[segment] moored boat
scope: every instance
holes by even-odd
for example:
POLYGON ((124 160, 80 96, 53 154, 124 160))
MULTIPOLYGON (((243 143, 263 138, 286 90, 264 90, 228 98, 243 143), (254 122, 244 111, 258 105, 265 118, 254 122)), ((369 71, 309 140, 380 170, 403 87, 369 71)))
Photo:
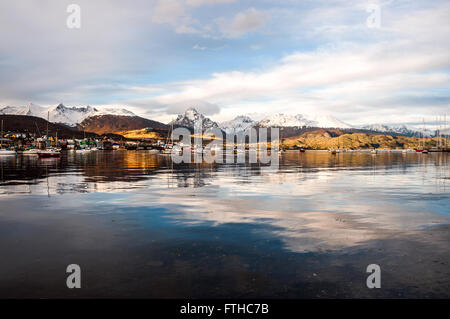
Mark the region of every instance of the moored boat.
POLYGON ((1 149, 0 150, 0 155, 16 155, 16 151, 15 150, 1 149))
POLYGON ((37 155, 41 158, 58 157, 62 156, 61 155, 61 152, 59 150, 53 149, 47 149, 45 150, 41 150, 37 152, 37 155))
POLYGON ((24 151, 23 150, 22 155, 29 155, 36 156, 37 154, 40 150, 38 149, 29 149, 24 151))

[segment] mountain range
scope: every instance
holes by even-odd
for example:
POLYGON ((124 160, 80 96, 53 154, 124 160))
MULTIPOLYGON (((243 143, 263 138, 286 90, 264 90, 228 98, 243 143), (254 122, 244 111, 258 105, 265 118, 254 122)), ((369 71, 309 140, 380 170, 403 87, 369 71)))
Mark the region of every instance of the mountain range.
POLYGON ((73 127, 75 127, 88 117, 93 116, 109 115, 130 116, 137 116, 133 113, 123 108, 108 108, 98 109, 90 106, 82 107, 68 107, 62 104, 58 104, 57 106, 44 107, 31 103, 26 106, 21 106, 17 107, 13 106, 7 106, 0 109, 0 114, 9 115, 25 115, 39 117, 51 121, 49 122, 64 124, 73 127))
MULTIPOLYGON (((252 127, 277 127, 302 128, 306 127, 327 128, 354 129, 409 136, 434 136, 436 131, 419 129, 402 125, 373 124, 358 126, 353 126, 330 115, 312 115, 298 114, 294 115, 281 113, 269 115, 257 122, 247 115, 240 115, 231 120, 219 123, 212 120, 191 107, 167 125, 178 127, 185 127, 193 129, 196 122, 201 122, 203 129, 214 128, 219 128, 227 133, 237 133, 245 131, 252 127)), ((49 118, 50 122, 56 123, 101 134, 108 132, 114 132, 139 129, 150 127, 164 130, 169 128, 165 124, 140 117, 125 108, 97 108, 89 106, 81 107, 70 107, 60 104, 56 106, 44 107, 31 103, 26 106, 7 106, 0 109, 0 114, 9 115, 25 115, 39 117, 45 119, 49 118)))

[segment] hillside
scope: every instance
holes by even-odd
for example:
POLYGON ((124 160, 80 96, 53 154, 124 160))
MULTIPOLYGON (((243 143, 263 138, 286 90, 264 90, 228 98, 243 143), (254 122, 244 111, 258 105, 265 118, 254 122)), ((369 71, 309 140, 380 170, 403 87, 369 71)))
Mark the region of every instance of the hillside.
POLYGON ((140 129, 136 130, 132 130, 120 132, 116 132, 116 134, 122 135, 124 137, 128 139, 160 139, 165 140, 167 137, 167 132, 149 131, 145 129, 140 129))
POLYGON ((103 115, 89 117, 82 121, 77 127, 81 131, 91 132, 99 134, 112 133, 143 129, 144 128, 152 128, 158 131, 167 131, 168 127, 166 124, 136 116, 103 115))
MULTIPOLYGON (((417 148, 420 139, 416 137, 396 136, 381 134, 353 133, 349 133, 341 135, 329 130, 320 129, 312 131, 305 132, 298 136, 286 138, 282 140, 283 147, 292 147, 296 145, 309 149, 323 149, 344 148, 348 149, 371 148, 417 148)), ((426 147, 432 147, 437 145, 437 138, 426 138, 426 147)))
POLYGON ((10 132, 21 133, 28 133, 32 136, 42 136, 46 134, 47 124, 48 122, 49 134, 51 136, 58 136, 59 138, 66 139, 77 138, 81 139, 85 137, 94 138, 100 138, 104 136, 115 139, 124 139, 121 135, 111 133, 105 134, 101 134, 79 131, 77 129, 61 124, 52 123, 38 117, 25 115, 0 115, 0 121, 3 120, 3 127, 4 133, 10 132))
MULTIPOLYGON (((54 136, 58 135, 58 137, 63 138, 84 138, 84 133, 71 128, 67 126, 61 124, 57 124, 49 122, 39 117, 23 115, 0 115, 0 120, 3 120, 3 128, 4 132, 13 132, 28 133, 32 135, 36 134, 38 136, 46 134, 47 126, 48 122, 49 134, 50 136, 54 136)), ((94 137, 98 134, 90 134, 86 133, 86 137, 94 137)))

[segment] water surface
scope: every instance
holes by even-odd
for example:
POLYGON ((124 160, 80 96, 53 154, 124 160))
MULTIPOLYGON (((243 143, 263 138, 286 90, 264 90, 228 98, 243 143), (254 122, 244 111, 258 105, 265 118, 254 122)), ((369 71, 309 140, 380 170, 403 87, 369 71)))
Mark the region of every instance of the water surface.
POLYGON ((150 155, 147 151, 98 151, 87 154, 68 152, 60 159, 38 159, 31 156, 1 157, 0 196, 0 297, 55 297, 242 298, 357 298, 450 297, 450 153, 419 154, 413 153, 346 153, 335 155, 324 152, 287 152, 281 156, 278 170, 259 164, 173 164, 167 155, 150 155), (82 267, 82 289, 69 290, 66 286, 66 266, 73 263, 82 267), (375 263, 382 268, 382 289, 367 289, 366 266, 375 263))

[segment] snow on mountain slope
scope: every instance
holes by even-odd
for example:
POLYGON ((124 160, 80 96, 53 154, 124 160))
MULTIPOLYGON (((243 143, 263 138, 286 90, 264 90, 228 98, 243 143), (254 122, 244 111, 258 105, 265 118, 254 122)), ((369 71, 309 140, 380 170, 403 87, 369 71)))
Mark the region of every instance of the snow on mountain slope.
POLYGON ((371 124, 369 125, 364 125, 359 127, 359 128, 373 131, 383 133, 395 133, 407 136, 422 136, 422 132, 426 138, 427 137, 434 136, 435 132, 429 129, 420 127, 409 127, 403 124, 399 125, 377 124, 371 124))
POLYGON ((215 122, 206 117, 202 114, 198 112, 195 108, 188 108, 185 112, 184 114, 180 114, 175 120, 169 123, 170 124, 186 127, 190 128, 194 128, 194 126, 196 122, 201 122, 202 126, 203 129, 214 128, 219 127, 219 125, 215 122))
POLYGON ((45 110, 46 109, 38 105, 31 103, 26 106, 21 106, 17 107, 13 106, 7 106, 1 109, 0 110, 0 114, 17 115, 22 115, 37 116, 37 114, 42 114, 45 110))
POLYGON ((49 121, 55 123, 60 123, 71 126, 75 126, 80 123, 89 116, 104 115, 113 115, 134 116, 135 114, 125 109, 107 108, 97 109, 90 106, 82 107, 68 107, 62 104, 46 108, 30 103, 29 105, 21 107, 8 106, 0 109, 0 114, 21 115, 26 115, 39 117, 47 120, 49 117, 49 121))
POLYGON ((242 115, 234 118, 233 120, 227 121, 220 123, 219 127, 225 132, 228 134, 235 134, 239 132, 243 132, 254 126, 257 122, 253 120, 250 117, 242 115))
POLYGON ((104 108, 100 109, 94 109, 95 111, 94 113, 89 116, 92 116, 108 115, 127 116, 135 116, 137 115, 128 110, 121 108, 104 108))
POLYGON ((295 115, 285 114, 274 114, 268 116, 258 123, 262 127, 300 127, 305 126, 312 127, 335 128, 352 128, 349 124, 343 122, 330 115, 321 115, 307 116, 300 114, 295 115))
POLYGON ((268 116, 259 122, 258 125, 262 127, 294 127, 311 126, 312 123, 301 114, 296 115, 284 114, 281 113, 277 114, 273 114, 268 116))
POLYGON ((312 123, 312 125, 316 127, 327 128, 352 128, 352 126, 342 121, 341 121, 330 115, 317 115, 309 118, 312 123))

